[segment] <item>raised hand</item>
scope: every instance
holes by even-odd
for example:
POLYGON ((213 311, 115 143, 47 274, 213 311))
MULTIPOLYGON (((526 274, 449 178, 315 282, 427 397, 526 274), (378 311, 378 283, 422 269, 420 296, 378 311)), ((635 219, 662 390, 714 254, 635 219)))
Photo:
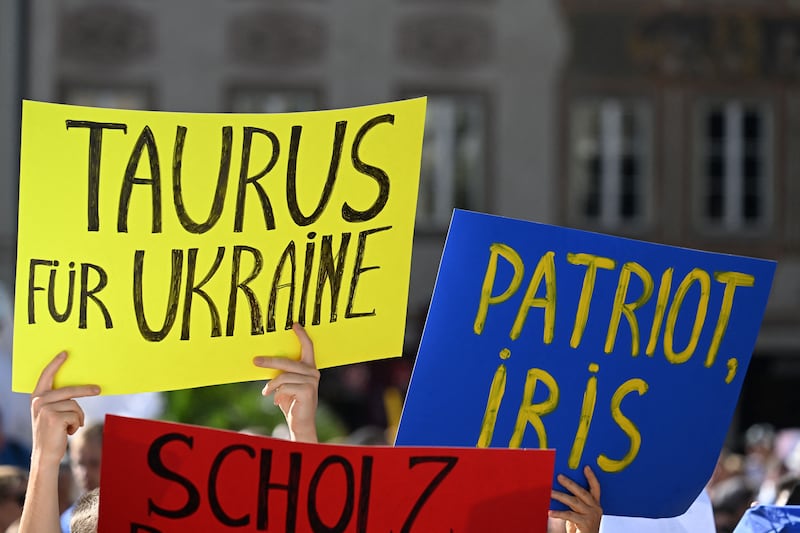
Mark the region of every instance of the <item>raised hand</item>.
POLYGON ((588 491, 564 475, 557 475, 557 481, 571 493, 566 493, 552 490, 551 497, 569 507, 570 511, 550 511, 549 516, 565 520, 567 533, 598 533, 603 512, 600 503, 600 483, 588 465, 583 468, 590 490, 588 491))
POLYGON ((295 322, 293 329, 300 343, 300 360, 295 360, 283 357, 256 357, 253 361, 256 366, 280 370, 280 374, 268 382, 262 391, 263 396, 274 394, 274 402, 281 410, 286 418, 292 440, 304 442, 317 442, 317 436, 315 420, 318 400, 318 390, 320 374, 316 367, 313 343, 302 326, 295 322))
POLYGON ((92 396, 100 394, 100 388, 95 385, 71 386, 58 389, 53 389, 55 376, 67 358, 67 352, 61 352, 44 368, 31 397, 31 410, 33 435, 33 448, 31 460, 31 468, 22 515, 18 533, 51 533, 60 531, 58 499, 58 486, 59 464, 66 451, 68 436, 75 433, 84 423, 84 413, 74 398, 92 396))
POLYGON ((58 389, 53 388, 55 376, 67 357, 67 352, 61 352, 44 368, 31 397, 31 416, 33 432, 33 454, 47 461, 51 461, 57 466, 66 452, 67 437, 75 433, 84 423, 84 413, 74 398, 93 396, 100 393, 100 388, 95 385, 71 386, 58 389))

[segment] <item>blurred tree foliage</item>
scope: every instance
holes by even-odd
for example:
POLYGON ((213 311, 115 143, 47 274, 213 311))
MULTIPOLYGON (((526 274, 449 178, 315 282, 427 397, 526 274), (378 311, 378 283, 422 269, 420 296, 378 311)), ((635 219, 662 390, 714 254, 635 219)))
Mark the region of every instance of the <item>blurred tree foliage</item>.
MULTIPOLYGON (((261 396, 263 382, 245 382, 165 392, 165 408, 162 418, 169 421, 236 431, 244 430, 259 434, 270 435, 277 425, 285 425, 285 419, 279 408, 274 405, 272 397, 261 396)), ((347 435, 345 426, 332 410, 320 401, 317 413, 317 423, 318 435, 321 442, 326 442, 347 435)))

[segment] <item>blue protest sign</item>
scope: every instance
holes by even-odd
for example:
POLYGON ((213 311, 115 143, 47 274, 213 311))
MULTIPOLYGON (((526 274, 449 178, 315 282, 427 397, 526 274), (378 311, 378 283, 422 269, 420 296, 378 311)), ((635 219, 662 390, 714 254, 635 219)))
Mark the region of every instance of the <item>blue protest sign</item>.
POLYGON ((775 262, 672 247, 458 210, 454 211, 429 312, 395 444, 401 445, 556 448, 556 471, 587 485, 581 469, 588 464, 597 473, 602 489, 602 505, 606 514, 658 518, 683 514, 708 481, 725 437, 753 349, 775 271, 775 262))
POLYGON ((800 533, 800 506, 782 506, 758 505, 747 510, 739 523, 736 527, 733 533, 800 533))

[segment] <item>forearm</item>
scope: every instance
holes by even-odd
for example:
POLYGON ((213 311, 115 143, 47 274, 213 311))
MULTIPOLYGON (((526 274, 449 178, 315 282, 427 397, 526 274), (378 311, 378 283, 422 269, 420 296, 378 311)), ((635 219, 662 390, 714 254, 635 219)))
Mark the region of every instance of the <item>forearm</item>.
POLYGON ((38 456, 34 452, 26 495, 18 533, 60 533, 58 497, 58 461, 48 460, 38 456))
POLYGON ((291 441, 297 442, 316 443, 318 442, 318 438, 315 425, 312 423, 310 427, 305 427, 294 429, 290 428, 290 437, 291 441))

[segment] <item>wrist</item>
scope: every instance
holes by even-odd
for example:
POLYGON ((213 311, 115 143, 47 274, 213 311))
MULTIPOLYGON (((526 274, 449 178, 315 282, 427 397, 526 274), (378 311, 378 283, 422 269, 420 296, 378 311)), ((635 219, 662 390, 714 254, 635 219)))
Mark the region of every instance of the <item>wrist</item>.
POLYGON ((58 468, 64 457, 64 453, 42 450, 35 447, 34 448, 31 455, 31 468, 37 466, 47 468, 58 468))
POLYGON ((295 431, 290 429, 290 437, 293 442, 318 443, 318 438, 317 433, 315 428, 310 428, 312 429, 307 429, 295 431))

